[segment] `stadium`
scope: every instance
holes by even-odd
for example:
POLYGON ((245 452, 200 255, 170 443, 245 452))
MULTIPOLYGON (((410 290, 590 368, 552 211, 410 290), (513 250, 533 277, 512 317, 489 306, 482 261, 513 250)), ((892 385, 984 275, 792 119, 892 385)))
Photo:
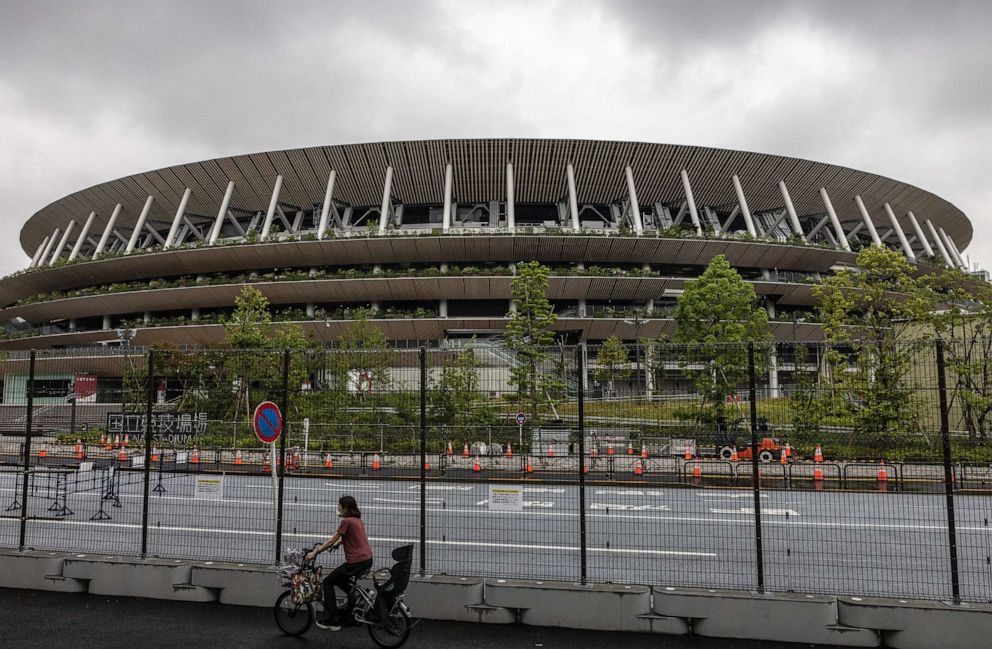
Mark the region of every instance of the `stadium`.
MULTIPOLYGON (((840 166, 776 155, 692 146, 608 141, 481 139, 369 143, 275 151, 182 164, 111 180, 60 198, 27 219, 19 238, 30 266, 0 281, 5 335, 0 350, 61 349, 98 346, 207 345, 223 341, 222 321, 245 285, 255 286, 269 299, 275 322, 297 322, 317 343, 330 344, 359 313, 369 313, 395 347, 452 347, 472 338, 497 345, 511 309, 511 282, 517 262, 536 260, 552 268, 548 295, 559 318, 554 329, 569 343, 654 338, 672 330, 674 306, 687 280, 699 276, 713 257, 723 254, 762 299, 776 340, 815 340, 822 335, 814 319, 812 287, 825 276, 854 262, 858 249, 874 243, 900 251, 924 273, 938 267, 965 267, 961 254, 974 236, 969 219, 949 201, 905 182, 840 166)), ((768 382, 788 381, 788 364, 779 364, 768 382)))

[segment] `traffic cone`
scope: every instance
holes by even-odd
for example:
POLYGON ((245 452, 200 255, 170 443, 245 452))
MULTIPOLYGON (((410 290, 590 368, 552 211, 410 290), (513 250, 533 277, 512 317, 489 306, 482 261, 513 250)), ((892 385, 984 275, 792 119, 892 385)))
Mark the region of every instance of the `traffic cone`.
POLYGON ((74 449, 77 460, 82 460, 84 458, 84 454, 81 439, 77 439, 74 449))
POLYGON ((467 459, 469 456, 469 447, 467 443, 465 443, 463 449, 462 457, 467 459))
POLYGON ((373 471, 379 471, 381 467, 381 460, 379 454, 374 454, 373 456, 372 463, 371 467, 373 471))
POLYGON ((158 448, 154 447, 153 447, 151 455, 151 458, 150 458, 152 462, 156 462, 160 460, 158 448))
POLYGON ((333 463, 332 458, 330 453, 328 452, 325 456, 324 463, 324 467, 327 468, 333 468, 333 463))
POLYGON ((127 453, 125 448, 123 447, 119 448, 118 459, 121 463, 127 460, 127 453))
POLYGON ((103 439, 102 443, 104 450, 108 451, 112 449, 112 438, 108 433, 103 439))
POLYGON ((594 446, 591 451, 589 455, 592 458, 597 458, 598 456, 598 447, 594 446))
POLYGON ((607 455, 609 456, 613 456, 614 454, 614 449, 612 444, 609 444, 607 448, 607 455))
POLYGON ((242 451, 239 448, 236 452, 234 460, 234 464, 237 465, 242 465, 243 463, 242 451))
POLYGON ((129 446, 129 435, 125 434, 123 438, 123 447, 126 448, 129 446))
POLYGON ((879 470, 878 469, 877 479, 879 483, 887 482, 888 478, 886 467, 884 461, 880 461, 879 470))
POLYGON ((448 456, 451 456, 453 453, 452 443, 450 441, 447 443, 447 447, 446 452, 448 456))
POLYGON ((193 447, 190 463, 195 464, 199 464, 200 462, 199 453, 197 447, 193 447))
POLYGON ((693 477, 694 479, 698 479, 702 477, 701 467, 697 464, 693 467, 693 477))
POLYGON ((643 443, 642 444, 640 453, 640 457, 643 459, 647 459, 648 457, 648 453, 643 443))
POLYGON ((505 455, 508 459, 513 457, 512 447, 510 443, 507 444, 507 449, 505 455))
POLYGON ((47 455, 47 451, 45 445, 42 445, 38 453, 38 457, 41 458, 45 458, 47 455))
POLYGON ((473 459, 472 471, 475 472, 481 472, 481 468, 480 461, 478 456, 475 456, 474 461, 473 459))
POLYGON ((630 442, 628 442, 627 451, 627 455, 633 455, 633 450, 632 443, 630 442))
POLYGON ((684 455, 684 457, 685 461, 689 461, 693 460, 691 452, 687 449, 684 455))
POLYGON ((788 464, 789 463, 788 456, 785 448, 780 453, 780 464, 784 466, 788 464))
POLYGON ((118 448, 120 445, 120 436, 121 435, 117 434, 114 437, 114 445, 113 443, 114 448, 118 448))
POLYGON ((791 446, 788 442, 786 442, 785 447, 785 454, 787 458, 791 459, 793 451, 792 447, 791 446))
POLYGON ((736 447, 732 449, 732 452, 730 457, 730 461, 735 463, 740 461, 739 460, 739 456, 736 447))
POLYGON ((427 472, 431 471, 430 470, 430 465, 429 461, 425 459, 424 467, 424 471, 427 472))
POLYGON ((533 467, 531 456, 527 456, 525 468, 525 472, 528 473, 533 473, 534 470, 533 467))
POLYGON ((817 491, 822 491, 824 487, 824 478, 822 469, 815 467, 813 474, 814 486, 817 491))
POLYGON ((819 463, 823 462, 823 456, 821 447, 818 443, 815 448, 814 462, 819 463))
POLYGON ((641 476, 643 473, 643 468, 642 464, 644 464, 639 460, 637 460, 634 465, 633 472, 635 476, 641 476))
POLYGON ((548 457, 554 457, 554 455, 555 455, 553 446, 549 446, 548 451, 548 457))

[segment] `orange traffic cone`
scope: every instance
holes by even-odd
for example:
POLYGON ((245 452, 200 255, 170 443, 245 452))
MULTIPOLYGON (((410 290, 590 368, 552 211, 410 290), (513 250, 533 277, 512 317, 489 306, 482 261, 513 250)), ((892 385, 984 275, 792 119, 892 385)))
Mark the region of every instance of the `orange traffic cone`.
POLYGON ((634 475, 639 476, 643 475, 643 463, 639 460, 635 462, 633 471, 634 475))
POLYGON ((150 461, 155 462, 159 461, 160 457, 159 456, 159 452, 157 448, 153 447, 151 455, 150 461))
POLYGON ((74 447, 74 451, 77 459, 82 460, 84 456, 81 439, 77 439, 76 443, 74 447))
POLYGON ((613 456, 614 454, 614 449, 612 444, 609 444, 607 448, 607 455, 609 456, 613 456))
POLYGON ((732 452, 730 458, 731 463, 732 462, 739 462, 739 456, 736 447, 732 449, 732 452))
POLYGON ((512 447, 510 443, 507 444, 507 449, 505 455, 506 457, 511 458, 513 457, 512 447))
POLYGON ((119 462, 123 462, 127 460, 127 453, 125 448, 121 447, 119 450, 118 457, 119 462))
POLYGON ((114 448, 118 448, 120 445, 120 436, 121 435, 117 434, 114 437, 114 445, 113 443, 114 448))
POLYGON ((103 439, 102 443, 104 450, 108 451, 112 449, 112 438, 108 433, 103 439))
POLYGON ((129 445, 129 435, 125 433, 124 437, 123 438, 123 445, 126 449, 129 445))
POLYGON ((589 454, 590 458, 594 458, 598 457, 598 448, 594 446, 589 454))
POLYGON ((821 447, 818 443, 815 448, 814 460, 817 464, 823 462, 823 456, 821 447))
POLYGON ((462 456, 464 458, 468 458, 469 456, 469 448, 468 443, 464 444, 462 456))
POLYGON ((533 467, 531 456, 527 456, 527 458, 525 468, 525 472, 528 473, 533 473, 534 470, 533 467))
POLYGON ((481 472, 481 468, 480 461, 478 456, 475 456, 472 467, 473 472, 481 472))
POLYGON ((333 468, 333 463, 332 458, 330 453, 328 452, 325 456, 324 463, 324 467, 327 468, 333 468))
POLYGON ((554 457, 554 455, 555 455, 553 446, 549 446, 548 452, 548 456, 550 457, 554 457))
POLYGON ((189 463, 196 464, 200 463, 199 453, 197 448, 193 447, 191 458, 189 463))
POLYGON ((789 463, 788 456, 785 448, 780 453, 780 464, 784 466, 788 464, 789 463))
POLYGON ((452 443, 450 441, 447 443, 446 454, 450 457, 453 453, 452 443))
POLYGON ((814 486, 817 491, 823 491, 824 487, 824 478, 822 470, 818 467, 815 467, 813 474, 814 486))
POLYGON ((880 463, 878 472, 877 477, 878 482, 887 482, 888 478, 886 467, 883 459, 880 463))
POLYGON ((691 452, 687 449, 684 455, 684 459, 685 461, 689 461, 693 460, 691 452))
POLYGON ((786 442, 785 447, 785 453, 786 457, 791 459, 793 451, 793 450, 791 446, 788 442, 786 442))
POLYGON ((47 452, 46 448, 43 444, 38 453, 38 457, 40 458, 44 458, 47 456, 47 452))
POLYGON ((642 444, 640 454, 640 458, 644 459, 648 458, 648 453, 643 443, 642 444))
POLYGON ((373 471, 379 471, 381 467, 381 460, 378 454, 373 455, 372 463, 371 467, 373 471))
POLYGON ((697 479, 702 477, 701 467, 697 464, 693 467, 693 478, 697 478, 697 479))
POLYGON ((234 464, 237 465, 242 465, 243 463, 242 451, 239 448, 236 452, 234 460, 234 464))
POLYGON ((425 472, 429 472, 430 470, 430 466, 429 459, 428 461, 425 457, 424 470, 425 472))
POLYGON ((627 453, 627 455, 633 455, 633 450, 632 443, 630 442, 628 442, 627 453))

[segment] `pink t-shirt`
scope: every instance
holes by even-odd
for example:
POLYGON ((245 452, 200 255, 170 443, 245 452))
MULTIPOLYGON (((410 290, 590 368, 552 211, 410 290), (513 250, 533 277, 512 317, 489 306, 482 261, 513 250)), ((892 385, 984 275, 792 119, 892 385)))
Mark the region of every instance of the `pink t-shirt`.
POLYGON ((368 541, 363 521, 357 517, 346 517, 341 519, 337 533, 342 537, 346 563, 357 563, 369 560, 374 557, 368 541))

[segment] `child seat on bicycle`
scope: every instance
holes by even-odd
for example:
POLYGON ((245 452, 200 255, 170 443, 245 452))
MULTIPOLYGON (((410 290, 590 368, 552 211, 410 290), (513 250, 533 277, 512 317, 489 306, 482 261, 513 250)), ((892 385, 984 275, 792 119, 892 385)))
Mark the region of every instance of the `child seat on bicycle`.
POLYGON ((385 619, 398 597, 404 593, 409 583, 411 573, 414 544, 408 544, 397 548, 392 551, 391 555, 396 563, 389 569, 389 578, 381 584, 374 580, 373 583, 378 595, 376 599, 376 612, 380 619, 385 619))

